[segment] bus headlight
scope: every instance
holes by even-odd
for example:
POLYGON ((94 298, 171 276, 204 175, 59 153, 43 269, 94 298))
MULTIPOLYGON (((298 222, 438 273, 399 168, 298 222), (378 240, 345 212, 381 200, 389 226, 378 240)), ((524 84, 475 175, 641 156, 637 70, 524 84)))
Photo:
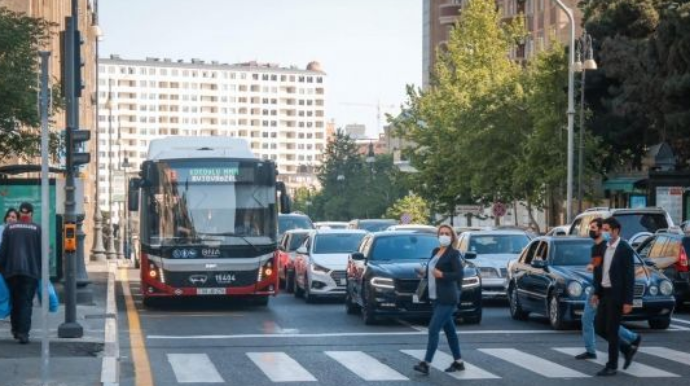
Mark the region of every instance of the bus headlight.
POLYGON ((569 296, 574 298, 578 298, 582 295, 583 291, 583 287, 579 282, 575 281, 572 281, 568 284, 567 288, 567 292, 569 296))
POLYGON ((661 294, 665 296, 670 296, 673 292, 673 285, 670 281, 666 280, 663 280, 660 284, 659 286, 661 294))

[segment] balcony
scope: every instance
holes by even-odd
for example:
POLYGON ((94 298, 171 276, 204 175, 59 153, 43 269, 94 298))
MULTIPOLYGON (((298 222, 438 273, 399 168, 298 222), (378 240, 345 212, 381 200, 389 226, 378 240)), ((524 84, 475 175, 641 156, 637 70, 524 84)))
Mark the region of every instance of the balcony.
POLYGON ((462 6, 459 4, 452 4, 443 4, 439 6, 439 21, 441 25, 453 25, 456 21, 459 16, 462 6))

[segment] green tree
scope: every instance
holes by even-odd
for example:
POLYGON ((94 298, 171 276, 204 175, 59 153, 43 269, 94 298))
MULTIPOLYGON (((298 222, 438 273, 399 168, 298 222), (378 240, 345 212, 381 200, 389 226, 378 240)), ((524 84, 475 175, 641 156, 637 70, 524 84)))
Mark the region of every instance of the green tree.
MULTIPOLYGON (((51 35, 51 24, 42 19, 36 18, 13 12, 4 7, 0 8, 0 159, 15 156, 27 158, 40 154, 40 115, 38 110, 39 80, 39 63, 38 50, 47 42, 51 35)), ((60 108, 57 88, 53 90, 54 108, 60 108)), ((58 145, 57 136, 53 135, 51 148, 54 154, 58 145)))
POLYGON ((410 223, 419 224, 428 224, 430 217, 430 212, 428 204, 422 197, 415 194, 411 194, 397 200, 391 207, 386 210, 386 217, 388 218, 400 220, 403 214, 406 214, 410 216, 410 223))

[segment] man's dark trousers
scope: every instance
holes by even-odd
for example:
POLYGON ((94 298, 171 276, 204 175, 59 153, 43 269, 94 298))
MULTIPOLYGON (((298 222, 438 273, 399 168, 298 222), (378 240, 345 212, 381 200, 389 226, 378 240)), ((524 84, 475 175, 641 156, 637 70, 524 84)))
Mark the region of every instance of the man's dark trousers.
POLYGON ((612 369, 617 369, 618 365, 619 351, 626 353, 631 349, 630 345, 626 342, 620 342, 618 333, 621 322, 623 310, 623 304, 622 299, 615 299, 612 295, 611 289, 603 288, 595 321, 595 327, 596 333, 608 342, 608 356, 609 360, 605 367, 612 369))
POLYGON ((35 297, 38 285, 38 280, 28 276, 16 275, 6 279, 7 284, 11 295, 12 304, 11 317, 11 325, 12 331, 15 335, 28 337, 31 327, 31 323, 33 303, 33 298, 35 297))

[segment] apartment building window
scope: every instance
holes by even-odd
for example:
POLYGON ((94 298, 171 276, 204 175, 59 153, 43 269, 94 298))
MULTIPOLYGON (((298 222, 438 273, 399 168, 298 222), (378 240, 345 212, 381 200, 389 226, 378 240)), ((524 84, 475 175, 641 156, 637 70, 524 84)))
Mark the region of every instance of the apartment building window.
POLYGON ((108 69, 108 73, 113 74, 116 72, 116 68, 114 66, 110 66, 108 69))
POLYGON ((299 76, 298 81, 299 82, 304 83, 305 79, 305 77, 303 76, 299 76))
POLYGON ((317 83, 323 83, 323 78, 321 77, 317 77, 316 80, 317 83))
POLYGON ((242 80, 246 80, 247 76, 247 74, 245 73, 241 73, 240 75, 240 79, 242 80))
POLYGON ((267 81, 269 80, 269 75, 267 74, 263 74, 262 76, 262 80, 267 81))
POLYGON ((177 69, 173 69, 172 72, 172 76, 178 77, 177 76, 179 75, 179 71, 177 69))
POLYGON ((308 78, 307 76, 307 83, 313 83, 313 77, 309 76, 308 78))
POLYGON ((283 82, 287 81, 287 76, 285 75, 281 75, 280 77, 280 81, 283 82))
POLYGON ((295 82, 295 75, 290 75, 289 80, 291 82, 295 82))
POLYGON ((304 133, 299 133, 298 136, 299 139, 304 139, 305 135, 304 133))

